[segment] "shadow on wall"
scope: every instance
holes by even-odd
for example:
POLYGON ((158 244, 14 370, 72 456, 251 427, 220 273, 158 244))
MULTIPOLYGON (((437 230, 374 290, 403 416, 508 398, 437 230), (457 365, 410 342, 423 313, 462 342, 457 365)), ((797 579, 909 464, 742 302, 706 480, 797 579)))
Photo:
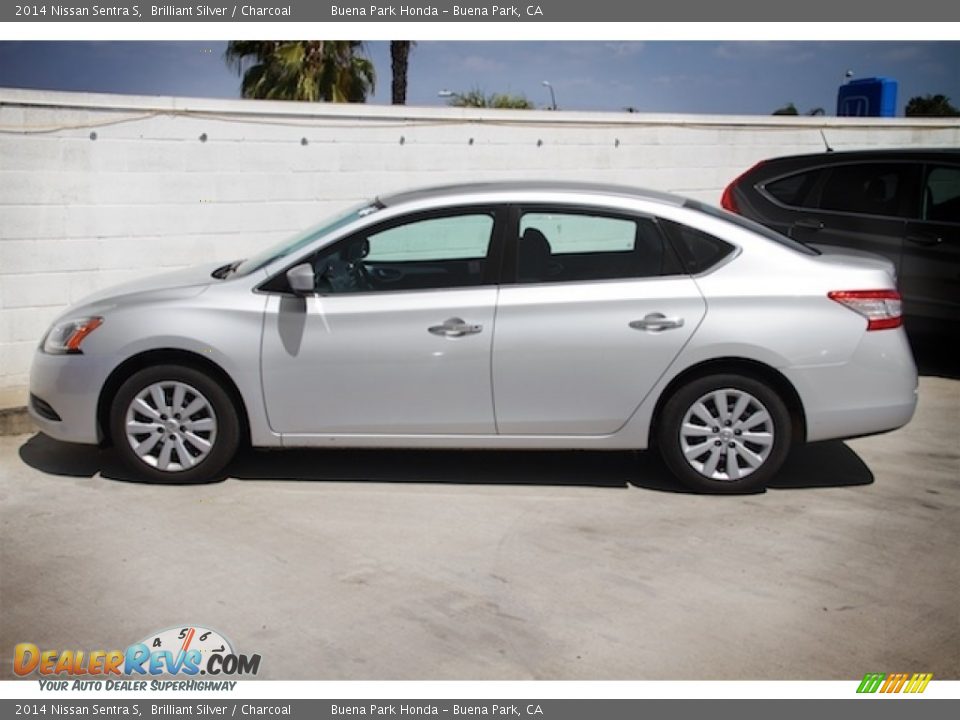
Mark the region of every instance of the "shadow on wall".
MULTIPOLYGON (((499 485, 575 486, 624 489, 631 485, 648 490, 677 493, 688 492, 676 483, 655 452, 523 451, 375 450, 362 449, 258 451, 246 449, 228 469, 229 477, 243 481, 274 480, 331 482, 432 483, 499 485)), ((841 441, 831 441, 798 448, 775 480, 769 484, 771 489, 788 489, 866 485, 873 482, 873 474, 860 457, 841 441)), ((62 443, 40 434, 31 437, 18 451, 24 463, 45 473, 67 477, 92 477, 98 474, 109 480, 139 482, 112 450, 62 443)))

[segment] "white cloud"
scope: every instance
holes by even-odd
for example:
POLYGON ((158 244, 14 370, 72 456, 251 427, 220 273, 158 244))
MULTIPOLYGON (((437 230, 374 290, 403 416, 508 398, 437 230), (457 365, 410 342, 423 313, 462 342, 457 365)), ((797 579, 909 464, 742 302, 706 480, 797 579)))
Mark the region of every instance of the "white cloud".
POLYGON ((503 71, 507 69, 507 65, 500 61, 492 58, 479 55, 468 55, 459 59, 458 64, 462 69, 473 72, 482 73, 503 71))
POLYGON ((637 55, 643 52, 645 46, 645 42, 610 42, 604 43, 604 47, 612 51, 615 56, 620 57, 629 57, 637 55))

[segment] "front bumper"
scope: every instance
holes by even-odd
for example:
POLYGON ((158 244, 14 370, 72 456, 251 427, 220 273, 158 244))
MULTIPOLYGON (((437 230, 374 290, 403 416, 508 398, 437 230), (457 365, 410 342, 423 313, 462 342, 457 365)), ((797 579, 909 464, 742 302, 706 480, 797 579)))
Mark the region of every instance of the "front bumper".
POLYGON ((97 419, 97 407, 100 390, 106 378, 105 363, 85 355, 52 355, 44 353, 38 349, 34 355, 30 376, 30 401, 28 411, 33 421, 43 433, 55 439, 70 442, 96 444, 103 440, 97 419))

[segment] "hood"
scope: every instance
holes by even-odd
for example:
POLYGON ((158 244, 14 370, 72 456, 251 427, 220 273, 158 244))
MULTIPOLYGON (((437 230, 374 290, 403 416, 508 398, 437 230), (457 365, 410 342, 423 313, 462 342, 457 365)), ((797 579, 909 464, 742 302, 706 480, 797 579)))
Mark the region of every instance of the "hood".
POLYGON ((207 264, 145 277, 110 287, 87 296, 75 303, 73 307, 96 305, 111 305, 120 300, 125 302, 154 300, 164 297, 185 297, 198 294, 213 283, 220 282, 211 276, 212 271, 224 265, 221 263, 207 264))

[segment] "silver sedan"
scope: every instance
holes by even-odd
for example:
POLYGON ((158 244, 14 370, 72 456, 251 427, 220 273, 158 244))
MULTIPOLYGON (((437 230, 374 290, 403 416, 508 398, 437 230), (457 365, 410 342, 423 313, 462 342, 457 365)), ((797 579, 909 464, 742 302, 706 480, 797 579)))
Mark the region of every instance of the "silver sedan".
POLYGON ((757 490, 773 478, 795 443, 886 432, 908 423, 916 405, 917 373, 901 323, 901 306, 891 263, 875 256, 801 245, 750 221, 691 200, 627 187, 548 183, 496 183, 437 188, 379 197, 244 261, 179 271, 100 292, 71 308, 55 321, 37 349, 31 375, 30 413, 44 433, 64 441, 111 444, 140 477, 161 482, 196 482, 221 477, 241 442, 258 447, 398 447, 622 450, 656 446, 676 478, 696 490, 717 492, 757 490))

